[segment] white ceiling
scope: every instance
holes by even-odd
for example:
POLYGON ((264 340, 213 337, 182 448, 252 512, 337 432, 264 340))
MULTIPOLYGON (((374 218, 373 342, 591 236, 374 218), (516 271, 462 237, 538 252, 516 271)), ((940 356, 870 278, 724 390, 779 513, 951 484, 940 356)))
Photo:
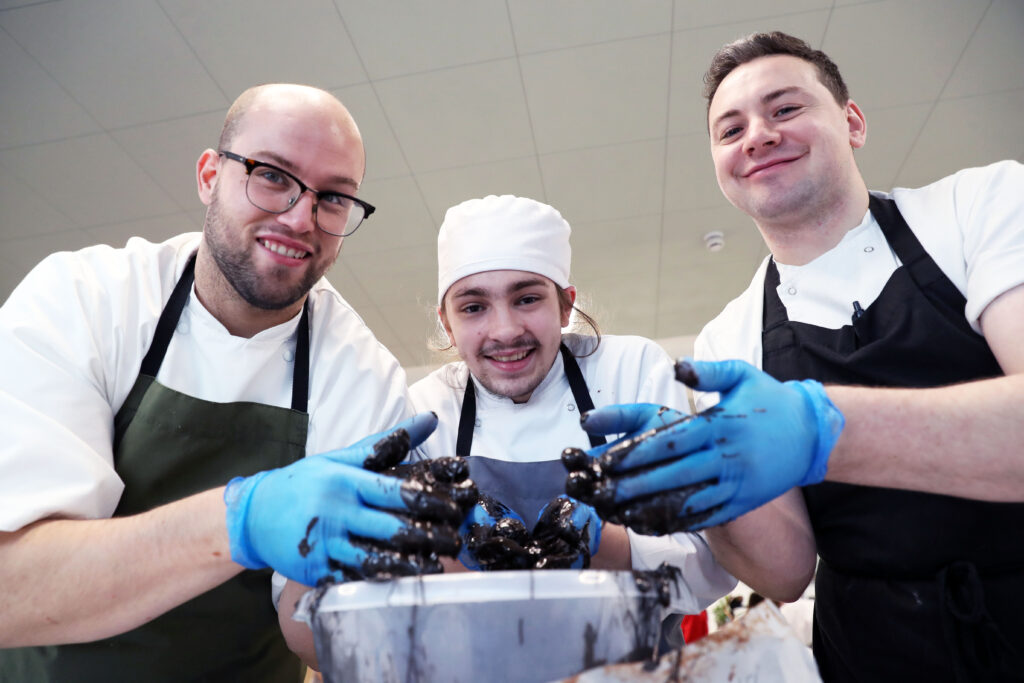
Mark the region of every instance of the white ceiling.
POLYGON ((802 37, 834 57, 869 121, 869 142, 858 159, 870 187, 918 186, 965 166, 1024 156, 1019 120, 1024 107, 1024 0, 354 0, 0 0, 0 300, 46 253, 101 242, 120 245, 132 234, 156 240, 201 227, 204 213, 195 191, 194 163, 202 149, 215 144, 226 107, 242 89, 261 82, 296 81, 331 89, 347 104, 362 129, 370 161, 362 195, 380 210, 345 246, 330 279, 406 366, 432 362, 426 344, 435 293, 435 235, 447 206, 493 192, 527 195, 554 204, 573 225, 574 282, 604 330, 667 338, 693 334, 743 288, 765 250, 751 222, 725 202, 715 184, 706 141, 700 78, 715 48, 751 31, 780 29, 802 37), (715 228, 726 233, 725 250, 706 252, 701 235, 715 228))

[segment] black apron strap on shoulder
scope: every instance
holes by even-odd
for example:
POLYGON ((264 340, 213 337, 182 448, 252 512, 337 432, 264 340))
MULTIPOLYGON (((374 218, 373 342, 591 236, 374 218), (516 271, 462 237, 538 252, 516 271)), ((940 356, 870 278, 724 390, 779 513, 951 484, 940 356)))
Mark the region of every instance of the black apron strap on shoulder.
POLYGON ((765 273, 763 304, 762 327, 763 332, 767 332, 773 328, 788 322, 788 314, 783 303, 778 296, 777 290, 780 284, 780 276, 773 258, 769 257, 765 273))
POLYGON ((306 413, 308 408, 310 335, 309 324, 309 301, 307 296, 298 325, 294 361, 291 409, 296 411, 306 413))
POLYGON ((921 287, 925 287, 938 280, 947 278, 936 263, 927 253, 905 220, 893 199, 869 195, 869 209, 879 225, 888 243, 909 272, 913 280, 921 287))
POLYGON ((463 399, 457 435, 456 456, 469 457, 471 449, 476 418, 476 404, 474 384, 471 374, 467 372, 467 384, 463 399))
POLYGON ((155 377, 158 373, 177 324, 189 296, 193 281, 196 256, 193 252, 158 321, 153 340, 141 366, 140 374, 155 377))
MULTIPOLYGON (((574 356, 565 344, 561 342, 560 349, 563 360, 564 370, 580 415, 595 408, 581 370, 574 356)), ((605 437, 598 435, 588 435, 592 447, 596 447, 607 443, 605 437)))

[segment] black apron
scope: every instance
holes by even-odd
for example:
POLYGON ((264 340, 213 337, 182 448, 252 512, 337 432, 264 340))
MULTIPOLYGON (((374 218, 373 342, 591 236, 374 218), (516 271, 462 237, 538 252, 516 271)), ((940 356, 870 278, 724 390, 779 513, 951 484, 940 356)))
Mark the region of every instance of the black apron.
MULTIPOLYGON (((194 255, 178 282, 156 328, 155 337, 141 367, 140 375, 115 418, 114 466, 126 486, 114 516, 132 515, 224 484, 232 478, 286 465, 304 457, 306 444, 309 353, 308 303, 298 326, 291 409, 246 402, 216 403, 191 397, 165 387, 155 380, 180 316, 189 297, 194 276, 194 255)), ((115 681, 303 681, 305 667, 285 644, 271 600, 270 570, 247 571, 140 627, 112 638, 88 643, 0 651, 0 681, 106 682, 115 681)))
MULTIPOLYGON (((803 488, 820 558, 816 579, 813 650, 824 681, 1019 681, 1024 669, 1024 545, 1017 536, 1024 525, 1024 505, 981 502, 925 493, 826 482, 803 488)), ((941 386, 1004 374, 983 338, 972 330, 964 317, 966 300, 925 251, 891 200, 870 196, 870 208, 888 242, 901 261, 875 301, 866 310, 851 301, 852 323, 836 330, 790 321, 776 291, 780 276, 770 261, 764 282, 763 369, 779 380, 812 378, 825 383, 917 388, 941 386)))
MULTIPOLYGON (((528 529, 532 531, 540 511, 553 497, 565 493, 566 470, 560 459, 535 462, 512 462, 484 456, 470 455, 476 419, 476 399, 473 379, 469 375, 463 400, 457 435, 456 454, 467 459, 470 469, 470 476, 481 492, 492 496, 521 515, 528 529)), ((562 342, 560 349, 565 374, 580 415, 594 408, 585 380, 577 362, 566 345, 562 342)), ((606 443, 605 437, 588 435, 592 447, 606 443)))

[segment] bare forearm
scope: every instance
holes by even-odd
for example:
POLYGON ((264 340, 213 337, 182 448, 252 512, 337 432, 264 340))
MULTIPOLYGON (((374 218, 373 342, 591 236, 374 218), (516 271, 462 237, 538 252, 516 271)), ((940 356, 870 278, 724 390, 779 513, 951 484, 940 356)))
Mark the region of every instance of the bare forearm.
POLYGON ((13 533, 0 534, 0 637, 0 647, 92 641, 125 632, 216 586, 238 573, 242 568, 230 560, 222 488, 199 494, 132 517, 97 520, 45 520, 13 533))
POLYGON ((1019 456, 1024 439, 1024 374, 934 389, 887 389, 828 386, 829 396, 846 417, 847 425, 829 460, 827 479, 847 483, 917 490, 991 501, 1024 502, 1024 465, 1019 456))
POLYGON ((717 561, 739 580, 770 599, 793 601, 800 596, 813 577, 816 563, 816 548, 801 491, 793 489, 781 497, 729 523, 708 529, 706 536, 717 561))
POLYGON ((312 631, 306 623, 293 620, 292 617, 299 601, 303 594, 310 590, 310 587, 289 580, 283 589, 279 603, 279 622, 281 629, 289 648, 302 659, 305 664, 319 672, 318 663, 312 631))
POLYGON ((591 559, 590 567, 594 569, 623 570, 628 570, 632 568, 632 563, 629 538, 624 526, 612 524, 605 524, 602 529, 601 541, 597 552, 591 559))

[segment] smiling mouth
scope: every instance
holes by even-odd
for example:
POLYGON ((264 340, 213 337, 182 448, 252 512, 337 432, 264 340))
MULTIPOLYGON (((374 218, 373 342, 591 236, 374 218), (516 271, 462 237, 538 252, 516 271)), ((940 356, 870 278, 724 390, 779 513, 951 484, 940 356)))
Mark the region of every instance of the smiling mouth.
POLYGON ((304 259, 310 256, 309 252, 288 247, 280 243, 263 238, 258 238, 257 241, 266 249, 274 253, 288 258, 299 259, 304 259))
POLYGON ((745 174, 745 177, 752 177, 764 171, 770 170, 780 166, 788 164, 800 158, 800 157, 789 159, 781 159, 766 165, 757 167, 745 174))
POLYGON ((494 361, 504 363, 515 362, 524 359, 534 351, 531 349, 502 354, 492 354, 485 356, 494 361))

